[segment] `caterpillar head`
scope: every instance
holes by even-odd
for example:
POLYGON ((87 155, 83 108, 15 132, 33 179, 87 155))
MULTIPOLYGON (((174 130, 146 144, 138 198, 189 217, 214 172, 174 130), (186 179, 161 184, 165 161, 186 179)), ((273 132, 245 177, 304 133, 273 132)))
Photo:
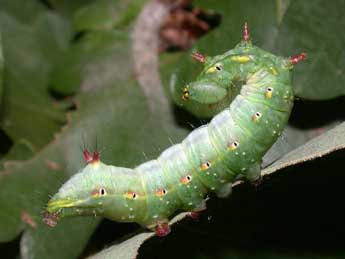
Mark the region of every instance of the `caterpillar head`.
POLYGON ((181 103, 184 108, 193 114, 200 117, 211 117, 223 110, 234 98, 238 94, 239 90, 238 86, 234 84, 229 85, 229 81, 231 82, 235 75, 235 71, 222 61, 219 61, 219 57, 206 57, 199 53, 193 53, 192 57, 204 65, 204 69, 198 77, 196 81, 191 82, 182 87, 180 94, 181 103), (227 66, 226 70, 223 66, 227 66))
POLYGON ((180 102, 184 108, 193 114, 199 117, 211 117, 220 112, 224 107, 223 103, 227 103, 225 105, 229 103, 228 98, 228 91, 225 89, 218 86, 212 82, 206 81, 194 81, 184 86, 180 95, 182 101, 180 102))

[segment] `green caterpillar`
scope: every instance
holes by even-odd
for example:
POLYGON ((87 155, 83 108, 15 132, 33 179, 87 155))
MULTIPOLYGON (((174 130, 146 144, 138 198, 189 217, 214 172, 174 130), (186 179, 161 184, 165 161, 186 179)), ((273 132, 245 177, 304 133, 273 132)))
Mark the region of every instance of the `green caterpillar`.
POLYGON ((213 105, 215 113, 228 100, 231 92, 231 104, 212 119, 210 123, 193 130, 182 143, 174 145, 166 150, 155 160, 149 161, 131 169, 112 166, 102 163, 97 152, 91 155, 86 149, 83 154, 88 165, 66 182, 48 202, 44 222, 53 227, 61 217, 83 215, 99 215, 120 222, 135 222, 145 227, 156 231, 157 236, 165 236, 170 232, 169 219, 177 210, 190 211, 192 216, 206 208, 205 195, 211 191, 221 198, 230 195, 232 183, 241 176, 251 181, 257 181, 260 177, 260 166, 262 157, 277 139, 287 122, 293 105, 294 97, 291 81, 291 68, 306 57, 304 53, 288 58, 278 57, 252 45, 247 27, 245 23, 242 41, 233 49, 220 56, 208 57, 195 53, 193 57, 205 65, 196 81, 184 86, 181 96, 188 110, 195 113, 199 111, 200 104, 213 105), (243 82, 240 88, 238 82, 243 82))

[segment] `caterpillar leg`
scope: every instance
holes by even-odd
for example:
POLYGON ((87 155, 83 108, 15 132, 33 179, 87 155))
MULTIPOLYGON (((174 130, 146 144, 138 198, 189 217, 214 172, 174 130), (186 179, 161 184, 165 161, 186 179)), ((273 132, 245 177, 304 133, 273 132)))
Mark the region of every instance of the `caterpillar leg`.
POLYGON ((167 236, 171 231, 171 229, 168 223, 169 222, 160 222, 162 223, 158 223, 155 228, 155 232, 157 236, 162 237, 167 236))
POLYGON ((232 190, 232 183, 230 182, 231 183, 227 183, 222 186, 216 193, 217 197, 222 198, 226 198, 231 194, 232 190))
POLYGON ((250 166, 245 173, 245 176, 247 180, 254 184, 255 182, 260 181, 261 177, 261 163, 255 163, 250 166))
POLYGON ((252 181, 251 184, 256 188, 258 188, 261 184, 263 180, 262 176, 261 176, 256 180, 252 181))
MULTIPOLYGON (((152 230, 154 230, 157 236, 162 237, 167 236, 171 231, 171 229, 169 225, 169 220, 167 219, 162 219, 164 218, 160 219, 155 223, 146 227, 152 230)), ((194 219, 198 219, 199 216, 202 211, 206 210, 206 203, 207 199, 203 200, 191 211, 187 214, 190 217, 194 219)))
POLYGON ((199 218, 201 213, 207 209, 206 205, 206 201, 208 200, 203 200, 197 207, 188 213, 188 216, 193 219, 196 220, 199 218))
POLYGON ((199 211, 197 212, 190 212, 188 213, 188 217, 189 217, 194 220, 198 220, 202 212, 203 211, 199 211))

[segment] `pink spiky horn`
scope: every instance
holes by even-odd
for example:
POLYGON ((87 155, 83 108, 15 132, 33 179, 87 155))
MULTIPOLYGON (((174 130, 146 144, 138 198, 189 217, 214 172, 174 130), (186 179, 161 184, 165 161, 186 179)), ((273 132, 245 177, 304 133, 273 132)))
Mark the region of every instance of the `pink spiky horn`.
POLYGON ((250 35, 249 28, 247 22, 245 22, 243 26, 243 30, 242 35, 243 41, 247 42, 250 41, 250 35))
POLYGON ((306 53, 303 52, 301 53, 290 57, 289 60, 292 65, 294 65, 304 60, 306 57, 307 56, 306 53))
POLYGON ((94 163, 99 161, 100 159, 99 153, 98 151, 94 151, 92 155, 90 153, 86 148, 83 152, 85 162, 89 164, 90 163, 94 163))

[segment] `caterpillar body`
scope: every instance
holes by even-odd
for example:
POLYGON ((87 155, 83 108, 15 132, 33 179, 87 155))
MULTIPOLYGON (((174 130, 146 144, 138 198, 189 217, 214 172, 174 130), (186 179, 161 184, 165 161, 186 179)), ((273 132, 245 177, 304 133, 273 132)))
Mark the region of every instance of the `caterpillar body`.
POLYGON ((133 169, 117 167, 102 163, 96 151, 92 156, 86 149, 83 154, 88 165, 64 184, 48 203, 44 220, 49 225, 54 226, 60 218, 67 216, 84 215, 99 215, 120 222, 135 222, 156 232, 157 236, 165 236, 170 232, 169 219, 178 209, 195 213, 206 209, 205 195, 209 192, 213 192, 221 198, 230 195, 232 183, 241 176, 253 182, 259 179, 261 159, 265 153, 278 138, 287 122, 293 105, 294 96, 291 81, 291 68, 305 57, 304 53, 288 58, 278 57, 252 45, 246 24, 245 23, 242 41, 233 49, 222 55, 211 57, 206 57, 198 53, 193 54, 194 58, 204 64, 204 68, 197 80, 185 86, 182 91, 181 96, 188 110, 196 112, 198 104, 217 104, 227 97, 229 91, 236 93, 231 104, 213 118, 209 123, 194 130, 179 144, 174 145, 164 151, 157 159, 146 162, 133 169), (243 82, 241 88, 234 88, 234 81, 243 82))

